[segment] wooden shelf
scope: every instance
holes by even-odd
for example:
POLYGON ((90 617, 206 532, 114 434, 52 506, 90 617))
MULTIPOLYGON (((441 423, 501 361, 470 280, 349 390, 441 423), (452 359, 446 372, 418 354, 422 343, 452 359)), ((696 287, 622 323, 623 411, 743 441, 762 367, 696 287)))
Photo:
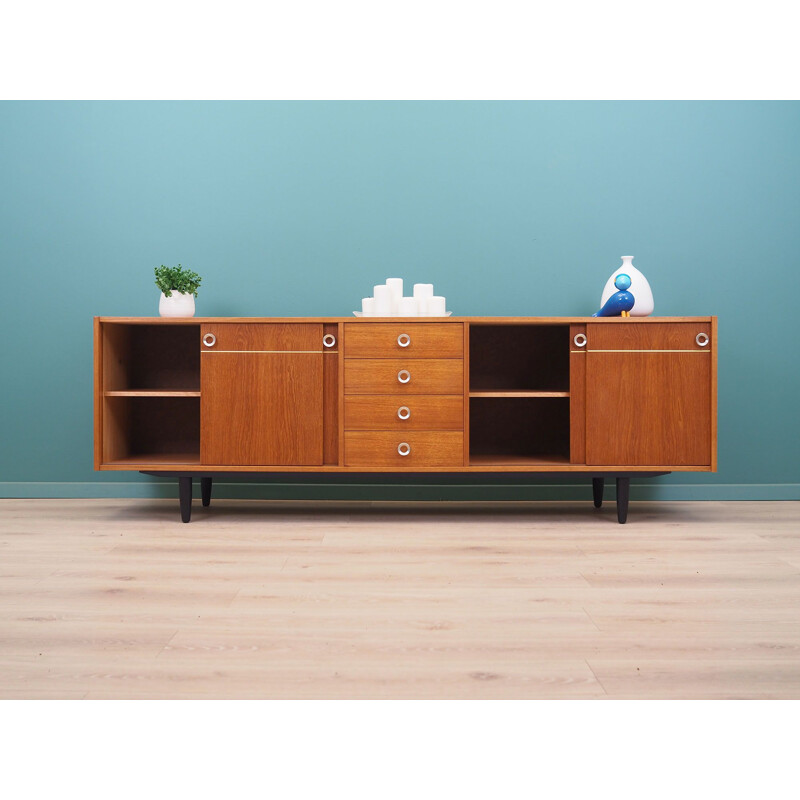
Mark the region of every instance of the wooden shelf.
POLYGON ((141 453, 111 460, 104 462, 104 466, 122 466, 136 468, 143 466, 194 465, 200 465, 200 457, 198 452, 189 452, 185 453, 141 453))
POLYGON ((470 454, 469 466, 473 467, 490 466, 502 466, 506 465, 511 467, 568 465, 570 461, 568 457, 547 454, 541 455, 493 454, 470 454))
POLYGON ((145 390, 119 390, 117 391, 105 391, 103 396, 110 397, 201 397, 200 391, 145 390))
POLYGON ((569 391, 537 391, 514 390, 510 391, 470 391, 468 395, 472 398, 566 398, 570 396, 569 391))

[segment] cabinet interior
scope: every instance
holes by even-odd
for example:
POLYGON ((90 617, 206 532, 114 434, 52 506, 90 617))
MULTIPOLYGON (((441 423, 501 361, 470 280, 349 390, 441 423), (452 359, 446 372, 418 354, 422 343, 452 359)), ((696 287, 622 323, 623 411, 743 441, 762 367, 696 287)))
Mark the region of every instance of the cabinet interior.
POLYGON ((175 391, 200 392, 200 325, 183 324, 173 325, 144 325, 113 324, 104 326, 103 358, 104 392, 142 391, 175 391))
POLYGON ((565 464, 570 462, 569 398, 534 398, 530 397, 508 398, 479 398, 470 398, 469 420, 470 424, 470 465, 535 464, 565 464))
POLYGON ((157 463, 170 464, 200 463, 200 397, 162 397, 116 396, 105 398, 104 429, 104 463, 157 463))
POLYGON ((569 392, 569 325, 470 325, 469 350, 470 392, 569 392))
POLYGON ((471 466, 542 464, 566 464, 570 461, 569 325, 474 325, 470 327, 469 374, 469 462, 471 466))
POLYGON ((108 463, 126 463, 134 466, 138 463, 199 463, 200 451, 200 324, 119 324, 106 324, 103 329, 103 462, 108 463))

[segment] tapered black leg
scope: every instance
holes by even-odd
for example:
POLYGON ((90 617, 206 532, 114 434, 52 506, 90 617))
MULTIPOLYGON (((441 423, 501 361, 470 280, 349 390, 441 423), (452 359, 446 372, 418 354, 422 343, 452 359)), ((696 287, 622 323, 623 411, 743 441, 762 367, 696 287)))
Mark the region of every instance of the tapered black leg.
POLYGON ((212 489, 212 477, 201 477, 201 487, 202 505, 207 508, 210 504, 212 489))
POLYGON ((623 525, 627 519, 629 498, 630 482, 630 477, 616 477, 616 498, 618 522, 623 525))
POLYGON ((191 518, 192 488, 192 477, 179 477, 179 493, 181 517, 183 523, 188 523, 191 518))
POLYGON ((604 477, 592 478, 593 500, 595 508, 599 508, 602 506, 604 489, 604 477))

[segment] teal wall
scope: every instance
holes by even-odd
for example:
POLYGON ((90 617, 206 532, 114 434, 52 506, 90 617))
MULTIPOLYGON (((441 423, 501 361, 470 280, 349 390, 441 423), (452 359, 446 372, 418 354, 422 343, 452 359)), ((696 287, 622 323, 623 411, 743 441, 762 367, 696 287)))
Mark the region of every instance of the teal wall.
MULTIPOLYGON (((709 499, 800 498, 798 446, 800 255, 800 103, 792 102, 0 102, 0 296, 3 345, 0 349, 0 494, 10 496, 174 495, 174 490, 135 473, 92 472, 92 315, 156 315, 153 266, 181 262, 204 276, 197 313, 222 316, 345 315, 387 275, 434 283, 457 315, 583 315, 595 311, 605 279, 629 252, 653 285, 657 315, 719 315, 719 473, 677 474, 659 479, 636 497, 709 499)), ((480 491, 443 485, 355 487, 338 475, 313 488, 231 487, 240 496, 345 497, 586 497, 574 479, 534 479, 540 489, 515 489, 504 475, 480 491)))

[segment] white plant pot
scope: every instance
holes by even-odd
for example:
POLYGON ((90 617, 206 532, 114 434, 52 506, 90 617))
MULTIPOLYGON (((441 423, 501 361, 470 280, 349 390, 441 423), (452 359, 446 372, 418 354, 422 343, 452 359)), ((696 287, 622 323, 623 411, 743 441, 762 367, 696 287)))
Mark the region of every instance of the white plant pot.
POLYGON ((163 317, 193 317, 195 313, 195 299, 193 293, 182 293, 173 290, 170 297, 165 296, 162 292, 159 302, 159 314, 163 317))
POLYGON ((603 291, 600 304, 601 309, 611 295, 619 291, 615 285, 615 280, 620 273, 627 274, 631 280, 631 285, 628 291, 633 295, 635 302, 630 312, 630 316, 647 316, 653 313, 654 307, 654 300, 651 288, 646 278, 637 268, 632 265, 633 256, 622 256, 622 266, 615 271, 608 280, 603 291))

